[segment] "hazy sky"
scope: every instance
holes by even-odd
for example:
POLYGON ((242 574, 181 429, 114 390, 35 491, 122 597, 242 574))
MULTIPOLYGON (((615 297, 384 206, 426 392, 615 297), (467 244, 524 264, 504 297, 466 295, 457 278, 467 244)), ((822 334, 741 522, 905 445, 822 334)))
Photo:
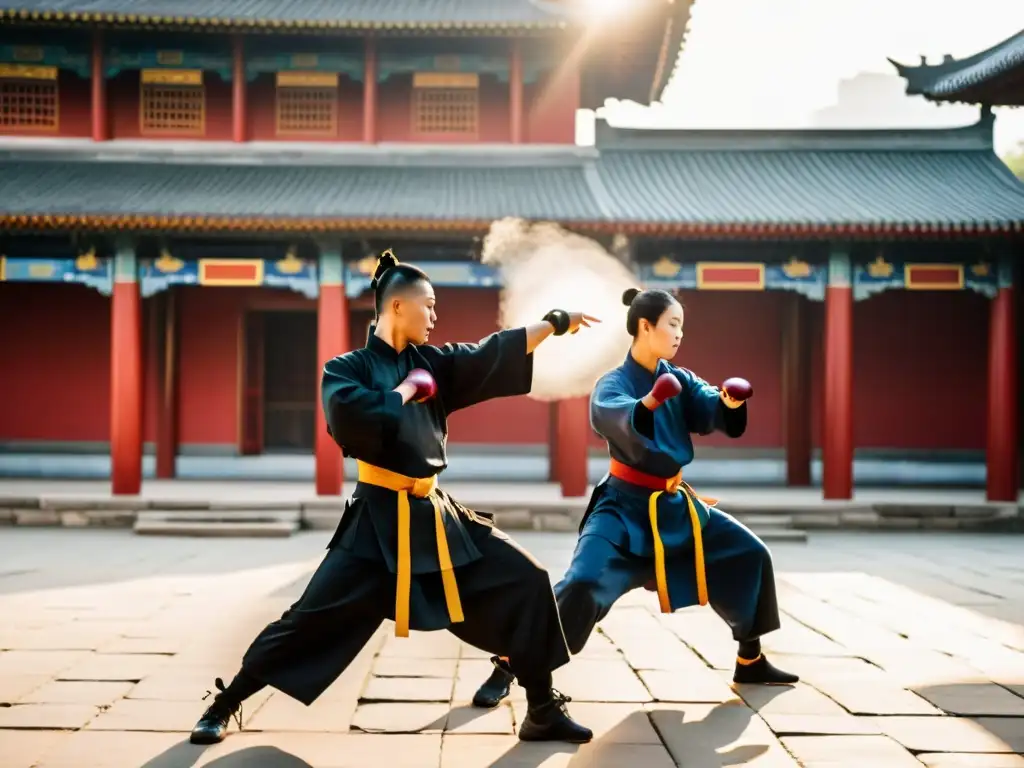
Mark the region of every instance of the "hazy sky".
MULTIPOLYGON (((935 64, 946 52, 960 59, 988 47, 1024 28, 1024 0, 696 0, 680 65, 665 94, 662 107, 644 108, 626 102, 606 106, 605 114, 612 123, 635 126, 676 125, 683 127, 800 127, 808 125, 813 112, 836 102, 838 81, 864 71, 896 74, 886 57, 913 64, 924 54, 935 64)), ((1004 150, 1024 139, 1024 109, 997 111, 996 132, 997 150, 1004 150)), ((950 111, 937 107, 937 121, 945 122, 950 111)), ((954 124, 963 124, 963 111, 947 120, 954 124)))

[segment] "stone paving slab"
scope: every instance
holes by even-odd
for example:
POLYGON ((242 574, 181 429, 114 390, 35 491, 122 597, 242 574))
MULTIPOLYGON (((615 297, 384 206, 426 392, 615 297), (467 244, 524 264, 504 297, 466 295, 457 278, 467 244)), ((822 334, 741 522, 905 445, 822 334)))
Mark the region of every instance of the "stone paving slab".
POLYGON ((920 768, 921 763, 897 742, 885 736, 872 735, 866 736, 808 736, 784 737, 781 742, 803 768, 864 768, 868 766, 884 766, 888 768, 920 768))
POLYGON ((916 756, 923 764, 932 768, 1024 768, 1024 757, 1017 755, 964 753, 924 753, 916 756))
MULTIPOLYGON (((669 616, 659 613, 655 596, 641 589, 625 597, 601 623, 583 653, 555 672, 555 685, 571 697, 570 712, 595 730, 595 742, 582 746, 520 743, 515 734, 527 711, 521 687, 495 710, 477 710, 467 703, 491 668, 487 654, 446 633, 413 632, 411 638, 395 638, 389 621, 338 681, 310 708, 268 688, 246 702, 243 733, 233 729, 226 743, 205 749, 187 744, 187 732, 205 706, 201 698, 218 675, 229 679, 253 634, 295 600, 322 554, 324 538, 234 546, 192 540, 175 545, 106 532, 104 563, 80 564, 64 583, 57 572, 74 555, 47 558, 46 546, 64 551, 66 537, 98 534, 35 531, 35 547, 0 548, 0 556, 45 584, 0 580, 0 614, 9 617, 0 636, 0 768, 329 768, 345 766, 446 766, 450 768, 584 766, 811 768, 1024 768, 1024 625, 1013 611, 1016 590, 1003 582, 1024 580, 1018 542, 990 538, 920 539, 824 535, 809 546, 775 551, 783 629, 764 639, 773 662, 803 675, 799 685, 765 688, 731 683, 735 646, 723 622, 708 608, 689 608, 669 616), (942 585, 934 587, 932 561, 953 562, 942 585), (971 563, 983 563, 991 584, 980 581, 971 563), (949 601, 950 586, 963 589, 962 604, 949 601)), ((522 540, 556 575, 568 560, 574 539, 570 537, 522 540)))

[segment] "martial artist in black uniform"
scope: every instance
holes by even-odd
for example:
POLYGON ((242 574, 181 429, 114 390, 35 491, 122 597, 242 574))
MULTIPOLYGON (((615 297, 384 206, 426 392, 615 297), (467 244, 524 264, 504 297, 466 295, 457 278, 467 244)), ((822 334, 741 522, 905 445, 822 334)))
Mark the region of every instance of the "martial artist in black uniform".
POLYGON ((259 634, 243 657, 240 670, 229 686, 217 679, 218 694, 191 733, 192 743, 219 743, 242 702, 268 684, 309 706, 337 679, 386 618, 395 620, 397 636, 407 636, 409 630, 448 630, 469 644, 508 659, 528 697, 528 712, 518 735, 525 740, 590 741, 593 732, 572 720, 564 705, 569 699, 551 688, 551 672, 570 659, 547 571, 496 527, 490 516, 467 509, 437 487, 437 476, 446 468, 447 415, 491 398, 526 394, 531 390, 534 348, 549 335, 575 331, 595 320, 586 315, 555 310, 535 325, 495 333, 476 344, 425 345, 436 318, 434 291, 425 273, 383 253, 373 279, 378 320, 365 347, 329 360, 322 375, 322 399, 329 431, 346 455, 358 459, 359 481, 324 558, 299 600, 259 634))

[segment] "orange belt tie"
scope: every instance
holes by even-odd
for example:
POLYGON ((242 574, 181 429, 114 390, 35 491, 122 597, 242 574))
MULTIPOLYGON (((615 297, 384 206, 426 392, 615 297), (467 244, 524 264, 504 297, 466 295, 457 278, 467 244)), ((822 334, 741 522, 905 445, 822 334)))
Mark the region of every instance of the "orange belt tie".
POLYGON ((411 578, 410 508, 409 493, 418 498, 429 498, 434 510, 437 552, 447 608, 452 623, 464 622, 464 617, 444 526, 443 516, 435 492, 438 478, 412 478, 360 461, 357 463, 359 482, 395 491, 398 495, 397 510, 398 514, 397 581, 395 613, 395 635, 399 637, 409 637, 409 625, 411 578))
POLYGON ((668 590, 664 545, 659 533, 657 501, 663 493, 678 493, 682 489, 687 502, 694 542, 696 579, 698 602, 702 607, 708 603, 707 586, 701 525, 694 498, 698 498, 709 506, 717 505, 717 499, 698 496, 689 485, 682 480, 682 471, 672 478, 661 478, 641 472, 611 458, 610 471, 611 475, 625 482, 655 491, 649 497, 649 518, 654 542, 655 572, 660 608, 663 613, 672 613, 668 590))

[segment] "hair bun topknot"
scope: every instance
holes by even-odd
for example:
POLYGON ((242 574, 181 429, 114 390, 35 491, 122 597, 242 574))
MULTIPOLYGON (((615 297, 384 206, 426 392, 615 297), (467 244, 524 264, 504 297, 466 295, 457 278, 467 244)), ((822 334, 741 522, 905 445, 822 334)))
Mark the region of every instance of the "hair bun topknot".
POLYGON ((399 262, 393 251, 389 248, 382 252, 379 257, 377 263, 372 280, 370 285, 371 289, 375 289, 381 279, 387 271, 393 267, 397 266, 399 262))
POLYGON ((623 304, 627 307, 631 305, 633 301, 636 297, 641 291, 636 288, 630 288, 625 291, 622 296, 623 304))

